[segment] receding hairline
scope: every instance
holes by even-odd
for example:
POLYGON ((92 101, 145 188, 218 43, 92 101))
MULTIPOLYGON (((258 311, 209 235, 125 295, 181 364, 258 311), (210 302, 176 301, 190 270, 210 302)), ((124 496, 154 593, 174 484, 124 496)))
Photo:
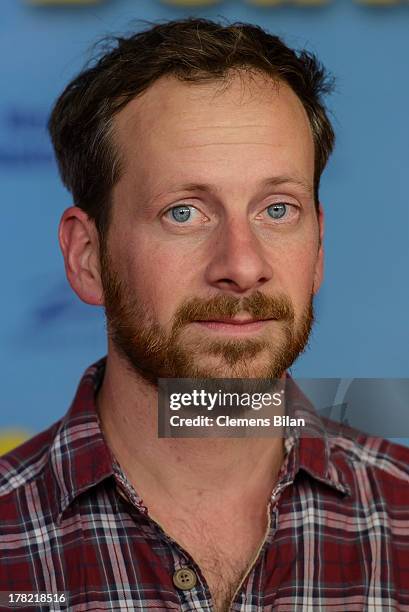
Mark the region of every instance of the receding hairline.
MULTIPOLYGON (((247 90, 251 95, 251 99, 256 99, 258 90, 262 93, 258 77, 265 86, 270 86, 277 95, 282 87, 291 92, 297 101, 299 109, 302 113, 311 136, 312 142, 315 149, 314 135, 310 119, 301 98, 289 83, 278 75, 271 75, 259 69, 250 66, 245 68, 232 68, 223 76, 214 77, 203 80, 193 81, 182 78, 177 74, 169 73, 162 75, 148 86, 147 88, 127 102, 111 119, 109 129, 107 133, 110 143, 114 148, 123 171, 125 162, 124 153, 119 137, 119 131, 127 129, 127 122, 133 127, 139 127, 142 131, 147 127, 142 123, 141 116, 147 96, 151 95, 155 86, 164 87, 170 83, 179 83, 186 86, 192 86, 192 90, 208 86, 215 97, 221 96, 240 80, 241 91, 247 90), (128 115, 132 111, 132 116, 128 115)), ((237 104, 247 103, 242 98, 237 104)), ((161 95, 160 89, 156 93, 157 97, 161 95)))

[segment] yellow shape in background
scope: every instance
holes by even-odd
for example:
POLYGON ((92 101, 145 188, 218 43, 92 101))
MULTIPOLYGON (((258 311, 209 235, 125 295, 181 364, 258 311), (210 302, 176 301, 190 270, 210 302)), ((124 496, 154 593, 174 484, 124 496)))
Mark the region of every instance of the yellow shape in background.
POLYGON ((103 2, 106 0, 26 0, 27 3, 35 5, 50 5, 48 6, 57 5, 83 5, 98 4, 103 2))
POLYGON ((248 3, 258 6, 276 6, 281 5, 287 3, 287 0, 247 0, 248 3))
POLYGON ((12 450, 32 436, 26 431, 15 429, 4 429, 0 431, 0 456, 12 450))
POLYGON ((288 4, 302 6, 321 6, 329 3, 332 0, 245 0, 250 4, 257 6, 276 6, 288 4))
POLYGON ((193 7, 200 6, 211 5, 219 3, 224 0, 159 0, 164 4, 185 7, 193 7))
POLYGON ((401 0, 357 0, 359 3, 364 4, 375 6, 388 6, 400 4, 401 0))

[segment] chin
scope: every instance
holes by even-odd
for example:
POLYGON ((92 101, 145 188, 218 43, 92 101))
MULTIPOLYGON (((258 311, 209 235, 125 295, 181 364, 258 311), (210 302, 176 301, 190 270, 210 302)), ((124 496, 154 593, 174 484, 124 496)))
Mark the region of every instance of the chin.
POLYGON ((224 378, 228 379, 235 378, 271 378, 272 366, 271 362, 266 362, 265 358, 256 358, 241 360, 234 364, 229 364, 223 359, 212 359, 192 360, 192 371, 185 377, 198 378, 224 378))

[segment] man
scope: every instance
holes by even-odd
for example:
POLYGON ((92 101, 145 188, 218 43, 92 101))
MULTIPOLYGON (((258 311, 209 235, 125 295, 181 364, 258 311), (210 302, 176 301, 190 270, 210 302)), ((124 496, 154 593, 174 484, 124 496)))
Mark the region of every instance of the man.
POLYGON ((67 276, 75 293, 88 304, 105 306, 108 331, 108 355, 85 373, 69 413, 56 424, 2 459, 0 490, 1 527, 0 590, 67 593, 68 603, 52 603, 53 609, 88 610, 386 610, 409 609, 409 451, 383 440, 371 439, 347 430, 341 435, 330 435, 317 415, 311 414, 312 435, 263 437, 158 438, 158 378, 288 379, 287 370, 306 346, 313 319, 313 297, 321 285, 323 273, 323 212, 319 202, 319 180, 332 149, 334 137, 321 97, 329 89, 324 71, 312 55, 291 51, 281 40, 250 24, 220 25, 200 18, 165 23, 116 41, 116 46, 72 81, 57 102, 50 119, 50 130, 63 180, 76 203, 63 213, 59 234, 67 276))

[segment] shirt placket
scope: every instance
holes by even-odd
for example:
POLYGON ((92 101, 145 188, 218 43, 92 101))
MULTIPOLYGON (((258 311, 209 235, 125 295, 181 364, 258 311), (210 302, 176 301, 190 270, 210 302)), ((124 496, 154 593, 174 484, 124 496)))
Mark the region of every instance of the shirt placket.
POLYGON ((114 471, 117 483, 117 488, 118 494, 134 507, 140 513, 148 520, 152 529, 158 537, 168 548, 171 554, 173 562, 173 574, 171 575, 172 581, 181 603, 181 611, 213 611, 214 609, 210 590, 199 566, 190 554, 180 546, 180 544, 168 535, 162 525, 156 520, 149 516, 148 510, 130 482, 117 463, 115 464, 114 471))
MULTIPOLYGON (((171 553, 173 561, 173 570, 172 581, 181 602, 181 611, 214 611, 212 596, 208 584, 201 571, 200 567, 191 555, 176 541, 168 535, 160 523, 149 516, 148 510, 117 462, 114 459, 114 472, 117 483, 118 492, 123 497, 146 518, 157 535, 168 547, 171 553)), ((295 440, 291 437, 285 439, 286 455, 267 507, 267 525, 263 539, 234 593, 229 605, 229 609, 246 612, 245 594, 243 606, 240 601, 239 593, 247 581, 252 584, 251 576, 255 571, 267 546, 271 543, 278 525, 278 514, 277 503, 283 490, 293 482, 294 474, 288 468, 295 440)))

